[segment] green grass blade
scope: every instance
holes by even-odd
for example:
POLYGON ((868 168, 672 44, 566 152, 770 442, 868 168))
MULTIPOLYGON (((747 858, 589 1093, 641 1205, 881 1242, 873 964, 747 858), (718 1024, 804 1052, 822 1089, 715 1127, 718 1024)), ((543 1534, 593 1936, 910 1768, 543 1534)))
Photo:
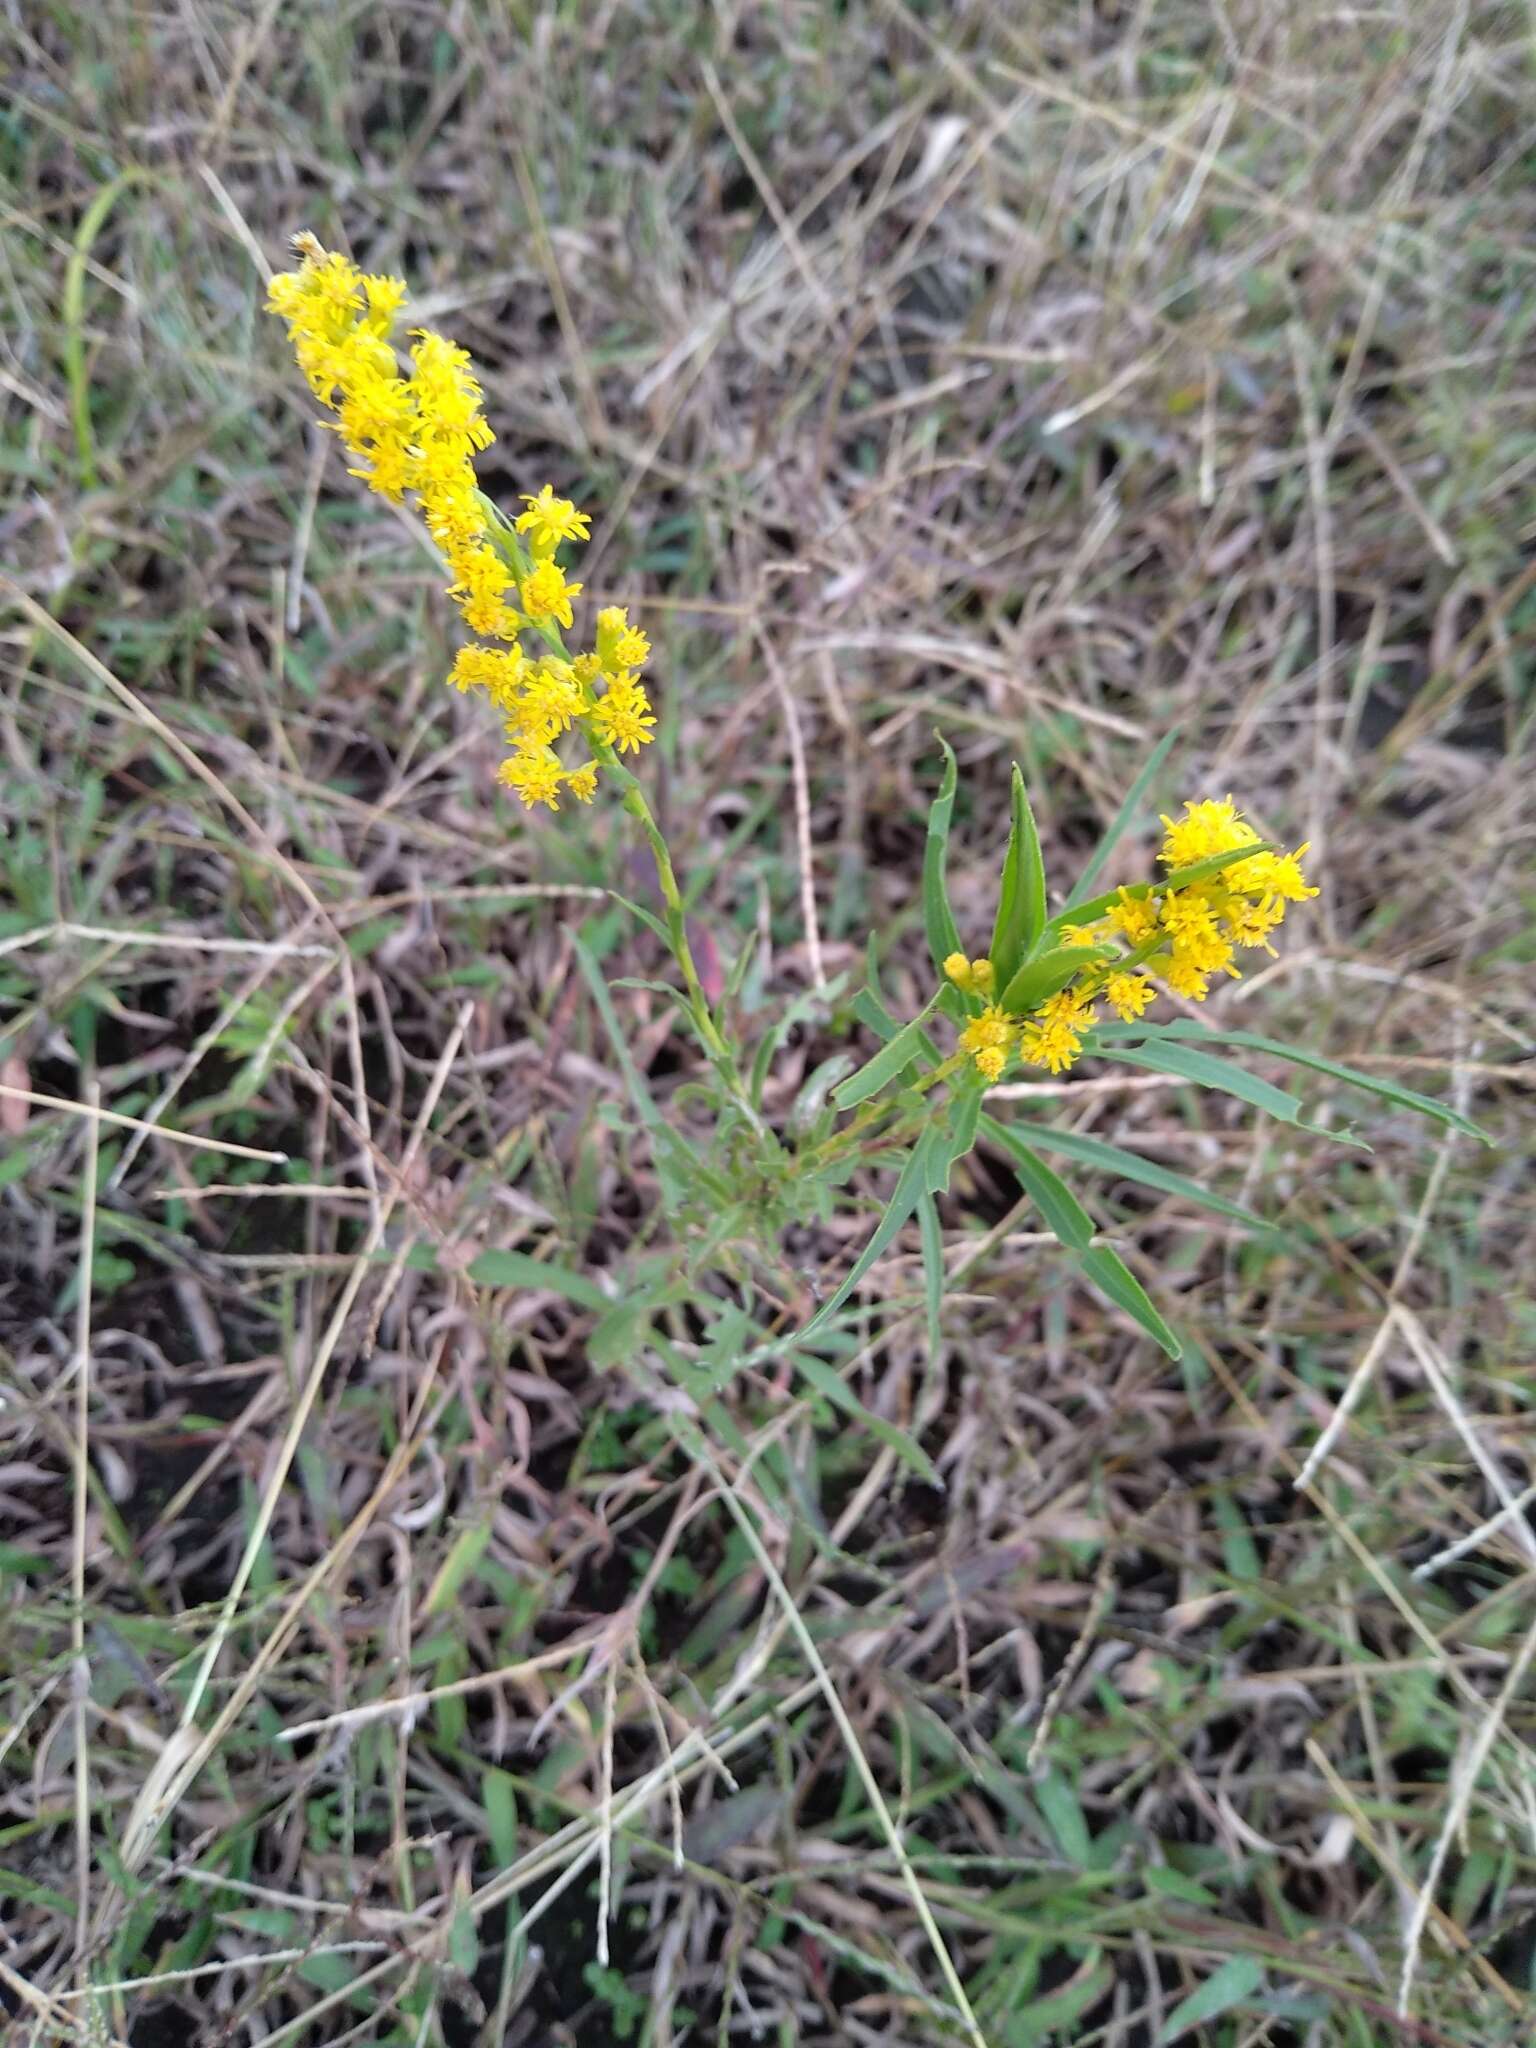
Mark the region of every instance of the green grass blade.
POLYGON ((948 901, 946 875, 949 834, 958 776, 957 761, 951 746, 940 736, 945 763, 940 789, 930 809, 923 869, 923 905, 926 936, 935 968, 942 976, 944 960, 962 948, 959 933, 948 901))
POLYGON ((1138 812, 1148 789, 1161 768, 1179 735, 1179 727, 1173 727, 1164 735, 1140 771, 1095 852, 1081 874, 1064 907, 1063 916, 1084 905, 1116 844, 1138 812))
POLYGON ((1191 1994, 1170 2013, 1158 2037, 1158 2048, 1167 2048, 1190 2031, 1250 2000, 1263 1984, 1265 1973, 1263 1963, 1253 1956, 1239 1955, 1226 1960, 1191 1994))

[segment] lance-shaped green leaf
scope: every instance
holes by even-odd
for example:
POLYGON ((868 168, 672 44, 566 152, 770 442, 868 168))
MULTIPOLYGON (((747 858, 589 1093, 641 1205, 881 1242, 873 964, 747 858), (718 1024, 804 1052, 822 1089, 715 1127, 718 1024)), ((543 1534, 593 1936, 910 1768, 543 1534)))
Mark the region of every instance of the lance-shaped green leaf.
POLYGON ((1015 1131, 988 1115, 982 1118, 982 1130, 1006 1155, 1013 1171, 1041 1214, 1043 1222, 1065 1247, 1080 1254, 1088 1249, 1096 1232, 1093 1221, 1066 1183, 1027 1146, 1015 1131))
POLYGON ((848 1110, 862 1103, 878 1093, 922 1056, 929 1042, 922 1023, 933 1006, 931 1000, 922 1013, 897 1032, 864 1066, 833 1090, 833 1101, 840 1110, 848 1110))
POLYGON ((1181 1356, 1181 1344, 1115 1250, 1093 1243, 1094 1222, 1065 1182, 1040 1160, 1015 1130, 988 1116, 982 1116, 982 1132, 1004 1152, 1024 1188, 1034 1202, 1046 1226, 1075 1257, 1084 1277, 1105 1297, 1135 1320, 1173 1359, 1181 1356))
POLYGON ((1258 1215, 1183 1174, 1129 1150, 1088 1135, 1029 1122, 1014 1126, 1025 1133, 1027 1143, 1036 1150, 1058 1153, 1086 1165, 1097 1167, 1121 1180, 1129 1181, 1166 1193, 1258 1231, 1272 1231, 1274 1226, 1258 1215))
POLYGON ((1055 947, 1024 963, 1004 986, 1000 1000, 1002 1008, 1011 1015, 1020 1016, 1029 1013, 1061 989, 1084 969, 1117 956, 1115 947, 1079 946, 1055 947))
POLYGON ((1406 1108, 1491 1146, 1494 1141, 1484 1130, 1450 1106, 1387 1079, 1368 1075, 1303 1048, 1245 1031, 1213 1031, 1189 1018, 1164 1027, 1167 1035, 1189 1042, 1237 1046, 1258 1051, 1338 1080, 1402 1108, 1406 1108))
POLYGON ((1122 1062, 1171 1075, 1205 1087, 1234 1095, 1276 1119, 1343 1143, 1370 1150, 1369 1146, 1345 1131, 1321 1127, 1304 1117, 1300 1098, 1214 1053, 1200 1050, 1183 1040, 1151 1034, 1142 1045, 1124 1046, 1111 1037, 1095 1043, 1090 1049, 1122 1062))
POLYGON ((1019 764, 1013 763, 1011 781, 1011 831, 1003 869, 990 954, 995 986, 1005 986, 1034 947, 1045 923, 1045 879, 1039 838, 1019 764))
POLYGON ((935 968, 942 977, 944 960, 963 949, 948 899, 946 877, 949 834, 958 776, 957 761, 951 746, 939 737, 946 763, 940 789, 930 809, 923 872, 923 904, 926 935, 935 968))

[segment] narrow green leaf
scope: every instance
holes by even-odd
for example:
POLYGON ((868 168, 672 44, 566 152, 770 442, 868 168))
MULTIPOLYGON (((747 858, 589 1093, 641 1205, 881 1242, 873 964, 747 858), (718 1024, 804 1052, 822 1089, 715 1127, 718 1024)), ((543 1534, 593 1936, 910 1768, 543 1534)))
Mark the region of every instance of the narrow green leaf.
POLYGON ((671 947, 671 936, 664 921, 644 906, 618 891, 610 889, 606 892, 628 912, 646 925, 669 951, 671 947))
POLYGON ((1102 946, 1059 946, 1050 949, 1023 964, 1006 984, 1000 999, 1002 1008, 1013 1016, 1024 1015, 1036 1008, 1063 987, 1085 968, 1115 956, 1116 949, 1102 946))
MULTIPOLYGON (((902 1029, 873 989, 867 987, 860 990, 854 998, 851 1006, 855 1017, 884 1042, 889 1042, 902 1029)), ((940 1064, 942 1056, 933 1041, 925 1031, 921 1039, 921 1049, 935 1065, 940 1064)))
POLYGON ((1103 1045, 1105 1055, 1116 1060, 1182 1078, 1200 1086, 1232 1094, 1281 1121, 1299 1126, 1303 1123, 1300 1098, 1214 1054, 1197 1050, 1183 1043, 1158 1037, 1138 1046, 1122 1046, 1111 1041, 1103 1045))
POLYGON ((859 1259, 831 1298, 815 1314, 798 1335, 802 1340, 827 1322, 845 1302, 914 1211, 927 1187, 932 1161, 934 1127, 931 1123, 922 1133, 903 1167, 892 1195, 859 1259))
POLYGON ((1005 987, 1037 941, 1045 921, 1046 905, 1044 868, 1038 833, 1019 764, 1013 763, 1011 782, 1011 831, 1002 874, 990 955, 996 987, 1005 987))
POLYGON ((1014 1129, 984 1115, 981 1128, 986 1137, 1003 1150, 1050 1231, 1074 1254, 1086 1279, 1118 1307, 1125 1312, 1173 1358, 1181 1357, 1181 1344, 1115 1250, 1093 1244, 1094 1226, 1090 1216, 1064 1181, 1042 1162, 1014 1129))
POLYGON ((1063 915, 1070 915, 1084 906, 1113 849, 1139 810, 1144 797, 1179 735, 1179 727, 1173 727, 1161 739, 1139 773, 1069 897, 1063 915))
POLYGON ((943 1481, 925 1452, 902 1430, 866 1408, 831 1365, 798 1347, 789 1354, 797 1371, 818 1393, 856 1419, 930 1485, 942 1490, 943 1481))
POLYGON ((1264 1984, 1265 1972, 1263 1963, 1253 1956, 1239 1955, 1226 1960, 1188 1997, 1169 2014, 1158 2037, 1159 2048, 1165 2048, 1191 2030, 1252 1999, 1264 1984))
POLYGON ((952 1134, 953 1158, 958 1161, 968 1155, 975 1143, 983 1101, 983 1088, 973 1083, 959 1088, 952 1099, 952 1134))
POLYGON ((1185 1175, 1118 1146, 1087 1135, 1027 1122, 1011 1126, 1027 1134, 1026 1141, 1032 1149, 1056 1152, 1129 1181, 1172 1195, 1260 1231, 1273 1229, 1263 1218, 1185 1175))
POLYGON ((517 1251, 492 1249, 480 1252, 468 1267, 468 1276, 474 1284, 490 1287, 512 1286, 555 1293, 583 1307, 602 1313, 612 1308, 613 1302, 593 1281, 568 1269, 517 1251))
POLYGON ((1082 1808, 1069 1781, 1056 1769, 1049 1769, 1034 1786, 1034 1795, 1061 1855, 1078 1869, 1087 1869, 1091 1853, 1091 1837, 1082 1808))
POLYGON ((1096 1229, 1090 1216, 1063 1180, 1039 1159, 1012 1128, 984 1115, 980 1124, 987 1137, 1004 1151, 1020 1182, 1037 1207, 1047 1228, 1068 1248, 1081 1254, 1091 1245, 1096 1229))
POLYGON ((922 1020, 933 1006, 931 1002, 920 1015, 900 1030, 861 1068, 833 1091, 833 1101, 840 1110, 849 1110, 876 1095, 921 1056, 926 1038, 922 1020))
POLYGON ((929 1354, 931 1360, 937 1357, 941 1340, 941 1314, 946 1278, 944 1262, 942 1230, 936 1204, 932 1195, 927 1193, 920 1198, 917 1211, 920 1228, 923 1258, 929 1354))
POLYGON ((1209 1042, 1260 1051, 1343 1082, 1397 1106, 1414 1111, 1491 1146, 1495 1141, 1481 1128, 1448 1105, 1391 1081, 1370 1076, 1306 1049, 1245 1031, 1214 1031, 1192 1020, 1180 1020, 1166 1027, 1167 1035, 1195 1042, 1209 1042))
POLYGON ((600 967, 579 932, 572 931, 571 936, 577 959, 608 1033, 609 1039, 632 1099, 643 1121, 653 1130, 665 1130, 664 1124, 654 1099, 632 1056, 600 967))
POLYGON ((1095 1246, 1080 1255, 1080 1265, 1085 1275, 1106 1297, 1127 1314, 1175 1361, 1182 1357, 1182 1345, 1118 1253, 1108 1246, 1095 1246))
POLYGON ((958 773, 956 757, 946 740, 938 738, 946 760, 940 790, 930 810, 923 873, 923 901, 925 930, 935 969, 942 975, 944 959, 963 948, 949 904, 946 879, 948 844, 958 773))

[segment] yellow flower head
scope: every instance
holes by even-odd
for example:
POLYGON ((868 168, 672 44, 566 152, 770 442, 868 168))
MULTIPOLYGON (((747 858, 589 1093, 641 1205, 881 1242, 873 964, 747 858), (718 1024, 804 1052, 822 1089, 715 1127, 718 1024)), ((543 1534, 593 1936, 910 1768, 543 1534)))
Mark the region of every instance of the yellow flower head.
POLYGON ((596 763, 589 762, 566 775, 566 787, 579 802, 590 803, 594 797, 597 783, 598 769, 596 763))
POLYGON ((1060 944, 1069 947, 1085 947, 1094 945, 1098 942, 1102 928, 1098 924, 1086 925, 1067 923, 1060 928, 1060 944))
POLYGON ((1134 946, 1143 943, 1157 928, 1157 907, 1149 896, 1135 896, 1122 887, 1115 903, 1107 911, 1106 922, 1112 930, 1122 935, 1134 946))
POLYGON ((1138 972, 1122 972, 1110 973, 1103 986, 1103 996, 1122 1021, 1135 1021, 1155 998, 1155 989, 1148 977, 1138 972))
POLYGON ((656 724, 646 691, 635 677, 625 672, 614 678, 609 688, 597 702, 589 715, 606 742, 620 752, 636 752, 655 735, 648 729, 656 724))
POLYGON ((497 772, 498 780, 514 792, 527 809, 541 802, 554 811, 559 810, 558 795, 566 774, 552 749, 543 747, 521 750, 502 761, 497 772))
POLYGON ((959 1033, 958 1044, 960 1051, 969 1055, 986 1080, 995 1081, 1002 1072, 1017 1035, 1016 1023, 997 1005, 991 1004, 978 1016, 969 1020, 959 1033))
POLYGON ((552 556, 561 543, 567 541, 584 541, 589 537, 590 523, 587 515, 579 511, 571 501, 553 496, 552 485, 545 483, 537 496, 523 494, 522 501, 528 509, 515 520, 516 531, 529 534, 532 553, 536 559, 552 556))
POLYGON ((583 584, 567 582, 562 571, 552 558, 535 564, 520 586, 522 604, 530 620, 535 622, 552 619, 568 629, 573 623, 571 600, 583 590, 583 584))
POLYGON ((1080 1055, 1082 1034, 1091 1028, 1096 1019, 1090 996, 1079 986, 1074 985, 1059 991, 1038 1008, 1022 1027, 1019 1052, 1026 1061, 1044 1067, 1054 1075, 1067 1071, 1080 1055))
POLYGON ((1185 817, 1177 820, 1162 815, 1165 834, 1160 856, 1164 865, 1171 869, 1179 869, 1244 845, 1259 843, 1259 836, 1242 818, 1229 798, 1218 800, 1185 801, 1185 817))
POLYGON ((604 671, 611 674, 643 667, 651 651, 649 640, 643 632, 629 625, 627 607, 611 606, 599 611, 596 622, 596 654, 604 671))

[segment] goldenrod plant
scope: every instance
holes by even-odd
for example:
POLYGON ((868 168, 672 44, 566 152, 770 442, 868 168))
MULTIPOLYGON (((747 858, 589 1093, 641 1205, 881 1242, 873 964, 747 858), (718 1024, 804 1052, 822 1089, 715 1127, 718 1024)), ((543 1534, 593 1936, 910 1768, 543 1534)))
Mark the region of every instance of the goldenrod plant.
MULTIPOLYGON (((1260 1111, 1307 1128, 1300 1099, 1231 1057, 1244 1050, 1299 1066, 1475 1135, 1475 1127, 1443 1104, 1288 1043, 1179 1016, 1166 1024, 1146 1016, 1159 994, 1199 1005, 1251 949, 1270 953, 1288 910, 1318 896, 1294 851, 1264 840, 1229 796, 1193 798, 1164 819, 1157 873, 1095 893, 1112 851, 1166 760, 1174 735, 1158 746, 1061 909, 1052 912, 1038 833, 1018 766, 1011 779, 1011 826, 988 951, 969 953, 950 908, 945 871, 959 769, 949 746, 928 826, 922 903, 936 986, 923 1014, 901 1024, 884 1004, 873 943, 866 982, 847 1007, 883 1044, 857 1072, 846 1058, 813 1075, 786 1129, 772 1129, 761 1108, 769 1067, 792 1017, 749 1050, 734 1042, 730 1001, 707 998, 689 942, 683 896, 665 837, 638 779, 622 761, 651 742, 656 720, 642 676, 652 645, 622 606, 599 608, 583 652, 567 646, 584 589, 561 556, 589 538, 590 518, 545 481, 509 515, 480 490, 475 463, 494 440, 467 352, 425 326, 397 340, 408 291, 400 278, 372 275, 301 233, 296 268, 271 280, 268 306, 286 321, 300 367, 351 460, 351 473, 392 503, 414 503, 448 568, 448 592, 475 638, 458 650, 447 681, 490 704, 510 746, 497 775, 528 811, 592 803, 606 784, 640 826, 653 857, 666 918, 629 904, 669 948, 681 977, 680 1005, 717 1077, 722 1158, 700 1157, 693 1139, 671 1133, 628 1053, 595 961, 577 950, 647 1128, 689 1269, 738 1264, 743 1251, 772 1263, 784 1224, 828 1211, 833 1194, 871 1164, 896 1168, 896 1185, 851 1271, 787 1347, 815 1389, 863 1418, 916 1468, 934 1476, 920 1447, 863 1408, 804 1340, 824 1331, 906 1222, 919 1219, 933 1315, 945 1285, 935 1199, 980 1136, 1004 1153, 1044 1223, 1075 1258, 1085 1278, 1176 1358, 1179 1338, 1045 1154, 1156 1187, 1238 1220, 1255 1220, 1212 1188, 1100 1140, 1002 1119, 984 1109, 986 1091, 1023 1067, 1061 1076, 1085 1055, 1111 1060, 1233 1095, 1260 1111), (954 1035, 947 1052, 929 1027, 942 1014, 954 1035)), ((666 1272, 651 1272, 601 1322, 593 1342, 600 1358, 634 1360, 647 1346, 691 1395, 709 1396, 717 1379, 651 1320, 675 1301, 666 1272)), ((1362 1142, 1336 1127, 1331 1142, 1362 1142)))

